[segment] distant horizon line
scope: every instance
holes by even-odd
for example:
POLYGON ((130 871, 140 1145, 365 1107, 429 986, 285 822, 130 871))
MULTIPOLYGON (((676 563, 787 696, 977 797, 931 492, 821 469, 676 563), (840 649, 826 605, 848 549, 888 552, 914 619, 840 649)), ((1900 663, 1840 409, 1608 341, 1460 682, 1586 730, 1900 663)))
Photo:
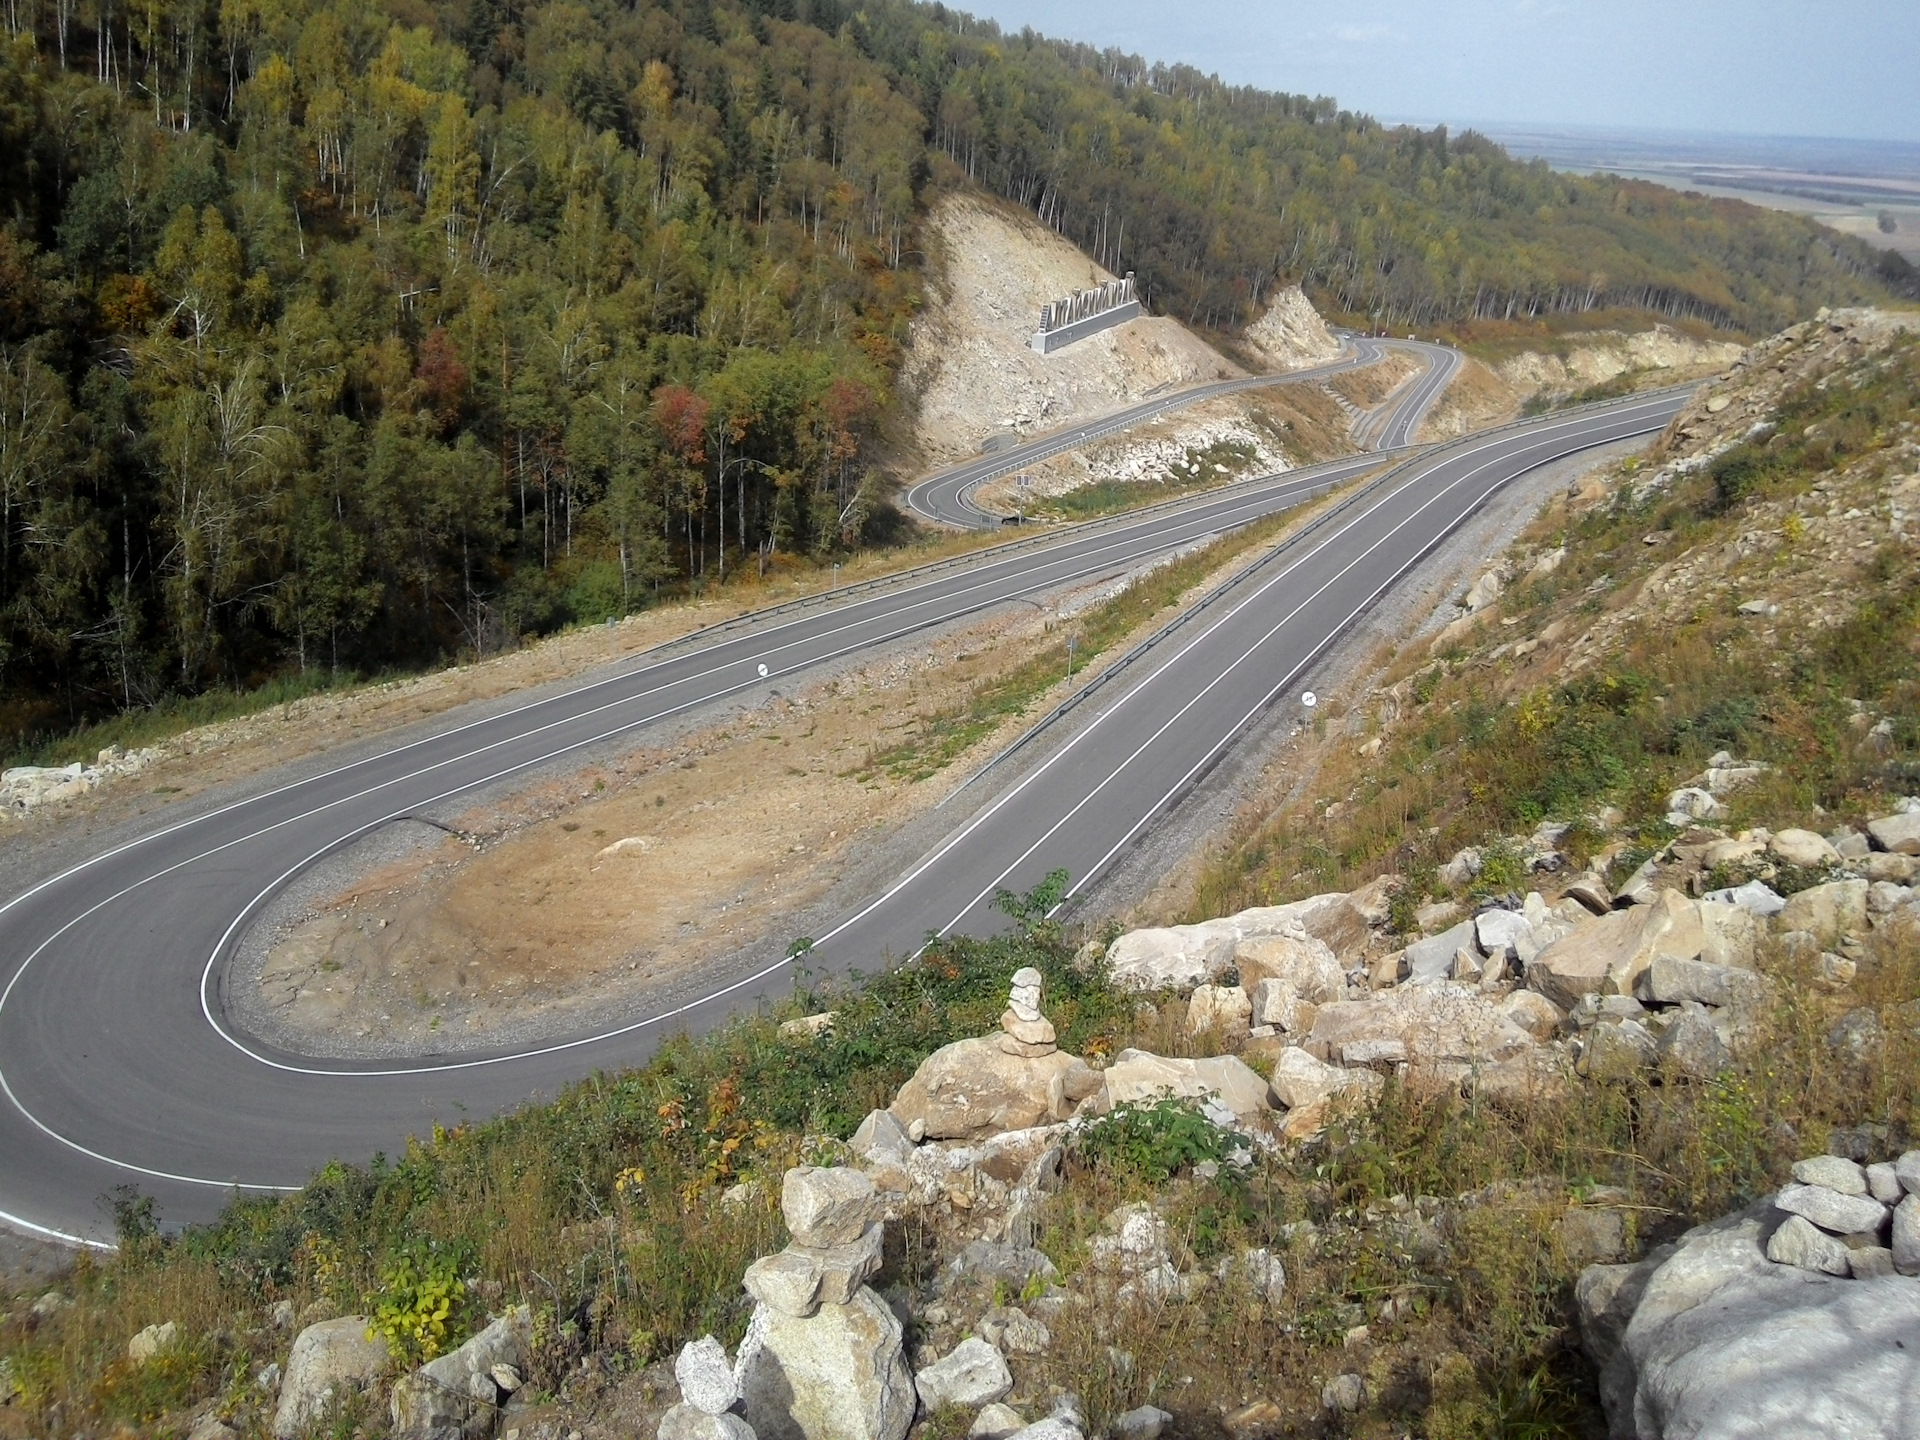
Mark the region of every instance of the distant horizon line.
POLYGON ((1650 138, 1725 141, 1759 141, 1886 146, 1920 152, 1920 138, 1902 139, 1869 136, 1768 131, 1723 130, 1685 127, 1538 120, 1450 119, 1427 116, 1389 115, 1382 113, 1375 117, 1384 125, 1413 127, 1428 130, 1444 125, 1450 130, 1470 130, 1490 135, 1497 131, 1590 137, 1650 138))

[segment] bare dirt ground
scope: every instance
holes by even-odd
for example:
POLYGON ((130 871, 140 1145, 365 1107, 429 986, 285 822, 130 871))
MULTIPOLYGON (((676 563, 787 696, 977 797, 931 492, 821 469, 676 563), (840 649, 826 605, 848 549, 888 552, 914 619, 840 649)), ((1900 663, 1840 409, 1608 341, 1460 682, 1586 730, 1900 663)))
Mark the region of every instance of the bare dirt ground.
MULTIPOLYGON (((901 742, 1027 660, 1054 630, 1155 567, 1150 565, 1014 607, 973 625, 924 637, 747 711, 445 816, 446 832, 415 825, 346 856, 263 919, 230 976, 227 993, 248 1028, 308 1054, 386 1054, 470 1048, 577 1030, 721 958, 772 939, 791 941, 844 881, 910 864, 920 842, 905 831, 1067 691, 1065 677, 938 764, 888 765, 901 742)), ((1253 550, 1229 558, 1184 594, 1189 606, 1253 558, 1253 550)), ((1121 640, 1075 680, 1082 684, 1131 643, 1121 640)), ((1141 631, 1172 618, 1162 610, 1141 631)), ((1298 525, 1329 500, 1300 512, 1298 525)))
POLYGON ((904 387, 917 397, 916 440, 929 462, 972 456, 990 436, 1038 433, 1176 388, 1247 373, 1173 320, 1154 316, 1134 320, 1044 357, 1027 348, 1042 304, 1115 277, 1022 210, 983 197, 955 196, 940 202, 929 222, 933 280, 926 309, 916 322, 903 376, 904 387))

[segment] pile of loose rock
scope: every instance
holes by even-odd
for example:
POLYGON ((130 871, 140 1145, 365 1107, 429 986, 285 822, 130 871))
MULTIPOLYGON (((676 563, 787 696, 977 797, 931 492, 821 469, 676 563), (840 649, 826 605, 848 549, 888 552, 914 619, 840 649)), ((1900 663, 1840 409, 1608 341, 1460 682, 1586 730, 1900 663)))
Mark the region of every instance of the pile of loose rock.
POLYGON ((44 806, 62 803, 87 795, 110 777, 138 773, 160 756, 160 750, 153 747, 129 752, 116 745, 101 749, 93 766, 78 761, 64 766, 19 766, 0 771, 0 818, 18 818, 44 806))
MULTIPOLYGON (((1081 1440, 1086 1427, 1075 1396, 1055 1394, 1048 1416, 1030 1425, 1005 1402, 1017 1386, 1006 1356, 1044 1353, 1051 1340, 1045 1326, 1014 1307, 996 1306, 946 1354, 927 1356, 916 1374, 906 1366, 901 1321, 866 1282, 879 1268, 884 1228, 878 1193, 868 1176, 855 1169, 797 1167, 783 1179, 782 1210, 794 1243, 750 1267, 743 1283, 756 1302, 753 1316, 734 1362, 712 1335, 683 1347, 674 1367, 681 1398, 659 1422, 658 1440, 901 1440, 918 1415, 976 1411, 970 1435, 980 1440, 1081 1440)), ((1129 1440, 1153 1440, 1171 1417, 1151 1406, 1121 1416, 1114 1433, 1129 1440)), ((1285 1279, 1270 1261, 1261 1275, 1276 1291, 1285 1279)))
POLYGON ((1920 1224, 1920 1150, 1868 1166, 1828 1153, 1796 1164, 1793 1183, 1746 1210, 1695 1229, 1634 1264, 1594 1265, 1582 1272, 1576 1288, 1583 1340, 1601 1375, 1601 1393, 1614 1437, 1792 1435, 1815 1440, 1909 1440, 1920 1408, 1920 1224))
POLYGON ((1849 1158, 1828 1154, 1800 1161, 1792 1168, 1793 1182, 1773 1197, 1773 1205, 1786 1215, 1767 1242, 1766 1255, 1772 1261, 1832 1275, 1866 1279, 1892 1274, 1920 1277, 1920 1150, 1907 1152, 1894 1161, 1862 1165, 1849 1158))

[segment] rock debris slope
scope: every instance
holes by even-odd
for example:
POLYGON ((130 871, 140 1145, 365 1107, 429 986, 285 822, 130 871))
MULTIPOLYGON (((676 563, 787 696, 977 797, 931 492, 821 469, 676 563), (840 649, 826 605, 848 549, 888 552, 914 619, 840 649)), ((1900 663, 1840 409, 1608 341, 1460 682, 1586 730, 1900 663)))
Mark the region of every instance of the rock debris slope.
POLYGON ((928 222, 937 257, 934 293, 915 324, 902 380, 917 401, 916 438, 929 461, 957 459, 976 453, 991 435, 1044 432, 1161 392, 1246 373, 1171 319, 1149 315, 1042 357, 1027 347, 1042 303, 1115 277, 1028 215, 982 197, 953 196, 941 201, 928 222))

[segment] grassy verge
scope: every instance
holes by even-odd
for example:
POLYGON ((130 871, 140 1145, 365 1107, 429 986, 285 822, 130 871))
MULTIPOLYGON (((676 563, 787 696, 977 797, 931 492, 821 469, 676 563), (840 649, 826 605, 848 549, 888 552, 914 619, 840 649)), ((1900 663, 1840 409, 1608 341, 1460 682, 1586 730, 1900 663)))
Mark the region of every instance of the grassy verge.
POLYGON ((932 777, 1008 719, 1025 714, 1066 675, 1071 637, 1076 674, 1171 608, 1217 571, 1283 532, 1297 520, 1296 510, 1265 517, 1152 571, 1120 593, 1088 609, 1059 631, 1058 638, 1005 674, 981 685, 964 704, 921 718, 912 732, 898 743, 872 751, 857 772, 867 775, 882 772, 910 782, 932 777))
MULTIPOLYGON (((1858 819, 1869 796, 1920 790, 1920 552, 1910 538, 1881 543, 1835 622, 1783 635, 1759 629, 1728 600, 1699 607, 1679 624, 1639 627, 1587 669, 1529 690, 1503 694, 1484 657, 1465 644, 1407 674, 1409 707, 1387 746, 1363 765, 1346 761, 1338 819, 1286 817, 1235 838, 1209 864, 1194 897, 1195 913, 1214 914, 1350 884, 1393 870, 1425 888, 1439 860, 1486 837, 1530 830, 1542 820, 1576 821, 1601 803, 1620 807, 1648 845, 1661 843, 1665 795, 1721 748, 1772 766, 1762 782, 1733 793, 1731 822, 1810 823, 1825 831, 1835 816, 1858 819), (1868 713, 1886 718, 1883 734, 1866 735, 1857 717, 1868 713)), ((1840 383, 1810 385, 1786 398, 1774 429, 1659 487, 1626 484, 1611 503, 1582 515, 1559 537, 1568 552, 1559 569, 1507 592, 1502 616, 1520 622, 1506 637, 1538 634, 1557 619, 1574 635, 1604 616, 1608 600, 1680 556, 1733 542, 1752 527, 1755 506, 1803 498, 1822 475, 1843 464, 1875 472, 1902 463, 1893 439, 1920 420, 1920 344, 1908 341, 1840 383)), ((1798 523, 1790 512, 1778 539, 1790 560, 1798 523)))
POLYGON ((1188 447, 1181 461, 1171 467, 1161 479, 1154 481, 1101 480, 1034 503, 1031 511, 1036 516, 1067 521, 1089 519, 1159 503, 1215 488, 1241 477, 1255 466, 1259 458, 1250 443, 1222 439, 1204 447, 1188 447))

